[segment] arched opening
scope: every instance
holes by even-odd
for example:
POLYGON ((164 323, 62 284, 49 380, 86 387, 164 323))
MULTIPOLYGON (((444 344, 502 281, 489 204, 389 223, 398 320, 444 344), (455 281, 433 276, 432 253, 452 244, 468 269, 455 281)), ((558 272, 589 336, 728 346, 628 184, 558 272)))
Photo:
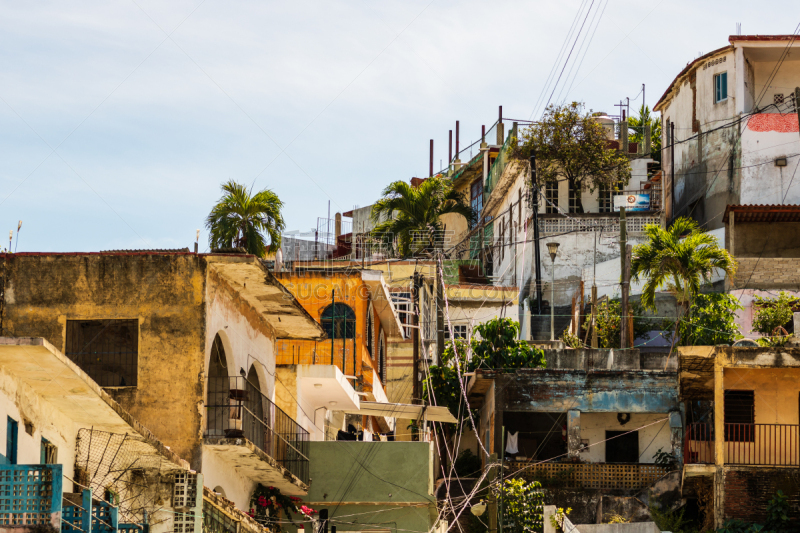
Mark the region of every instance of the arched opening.
POLYGON ((325 308, 322 313, 321 319, 321 323, 328 336, 334 339, 355 339, 355 332, 356 318, 353 309, 347 305, 342 303, 335 303, 325 308))
POLYGON ((246 431, 246 435, 250 438, 255 445, 261 449, 265 449, 266 429, 269 421, 265 419, 265 398, 262 393, 258 375, 254 363, 248 371, 246 378, 246 388, 247 392, 246 399, 246 407, 253 419, 251 422, 252 426, 252 431, 246 431))
POLYGON ((217 485, 213 490, 215 493, 223 497, 227 497, 225 491, 222 486, 217 485))
POLYGON ((379 376, 382 384, 386 389, 386 375, 387 371, 386 354, 386 347, 385 342, 384 333, 385 332, 381 331, 379 340, 378 351, 378 364, 379 370, 378 369, 379 376))
POLYGON ((367 312, 366 327, 366 340, 367 350, 370 356, 374 356, 374 318, 373 309, 371 301, 368 306, 367 312))
POLYGON ((207 418, 207 435, 212 436, 224 436, 229 425, 230 395, 230 385, 228 376, 226 355, 220 335, 216 335, 212 345, 209 364, 206 402, 207 418))

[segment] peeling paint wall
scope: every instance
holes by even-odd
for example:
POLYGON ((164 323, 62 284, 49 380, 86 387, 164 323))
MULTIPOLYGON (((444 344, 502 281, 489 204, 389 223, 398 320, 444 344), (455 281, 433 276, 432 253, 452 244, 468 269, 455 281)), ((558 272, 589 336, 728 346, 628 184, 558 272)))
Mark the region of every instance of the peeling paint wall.
POLYGON ((581 439, 587 440, 590 447, 580 452, 579 457, 582 461, 597 462, 605 462, 606 446, 614 446, 614 441, 603 442, 606 438, 606 431, 629 431, 642 427, 638 431, 640 463, 655 463, 654 453, 660 448, 667 452, 672 450, 668 413, 631 413, 629 421, 622 425, 616 413, 581 413, 580 421, 581 439))
POLYGON ((13 288, 13 301, 6 297, 3 335, 44 337, 59 350, 64 350, 67 319, 139 319, 138 387, 106 389, 122 406, 180 456, 192 462, 199 460, 199 439, 201 435, 201 413, 197 403, 202 399, 205 352, 204 302, 206 271, 205 261, 197 255, 135 254, 98 254, 60 255, 19 254, 6 256, 6 287, 13 288))

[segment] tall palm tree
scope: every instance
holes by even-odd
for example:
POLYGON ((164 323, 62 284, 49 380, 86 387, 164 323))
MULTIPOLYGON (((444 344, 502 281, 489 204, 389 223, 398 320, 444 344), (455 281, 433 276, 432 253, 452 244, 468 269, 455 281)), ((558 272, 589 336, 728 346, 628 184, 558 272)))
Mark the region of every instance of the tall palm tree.
POLYGON ((382 193, 382 198, 373 205, 371 213, 372 220, 378 223, 372 231, 373 237, 387 243, 397 238, 401 255, 405 256, 433 251, 443 246, 443 227, 440 216, 450 213, 456 213, 471 221, 477 216, 461 194, 454 190, 450 182, 436 175, 427 179, 415 188, 403 181, 392 182, 382 193))
POLYGON ((641 300, 643 305, 651 309, 655 309, 655 294, 658 289, 665 288, 674 293, 679 303, 684 306, 684 313, 688 311, 693 297, 698 294, 701 284, 710 282, 715 270, 720 270, 729 276, 734 276, 737 263, 727 250, 719 246, 717 239, 700 228, 697 222, 687 217, 682 217, 675 220, 671 226, 666 230, 657 225, 649 225, 644 229, 649 241, 634 247, 632 251, 631 274, 634 281, 645 279, 641 300))
POLYGON ((243 185, 231 180, 221 186, 223 195, 212 209, 206 220, 206 227, 210 230, 209 243, 212 248, 242 247, 249 253, 262 258, 267 251, 276 251, 281 243, 281 231, 286 228, 281 212, 283 203, 275 193, 269 189, 264 189, 254 195, 243 185), (268 245, 266 236, 270 240, 268 245))

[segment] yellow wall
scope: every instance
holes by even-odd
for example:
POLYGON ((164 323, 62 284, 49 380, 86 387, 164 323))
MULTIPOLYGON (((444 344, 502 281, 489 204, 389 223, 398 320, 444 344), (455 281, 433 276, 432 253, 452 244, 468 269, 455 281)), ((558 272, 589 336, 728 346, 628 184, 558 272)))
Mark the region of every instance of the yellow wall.
POLYGON ((724 390, 753 390, 755 403, 755 424, 796 424, 800 423, 798 415, 800 392, 800 368, 772 368, 760 369, 724 368, 724 390))

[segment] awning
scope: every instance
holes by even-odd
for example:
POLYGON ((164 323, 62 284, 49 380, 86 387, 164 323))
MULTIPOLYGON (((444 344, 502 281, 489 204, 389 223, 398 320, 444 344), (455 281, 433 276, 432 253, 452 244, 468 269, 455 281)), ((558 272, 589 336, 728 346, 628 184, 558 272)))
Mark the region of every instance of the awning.
POLYGON ((440 406, 429 406, 393 403, 369 402, 361 401, 359 409, 343 409, 342 412, 349 414, 357 414, 373 416, 380 416, 394 418, 422 420, 424 417, 427 421, 436 422, 457 423, 457 419, 452 415, 446 407, 440 406))

